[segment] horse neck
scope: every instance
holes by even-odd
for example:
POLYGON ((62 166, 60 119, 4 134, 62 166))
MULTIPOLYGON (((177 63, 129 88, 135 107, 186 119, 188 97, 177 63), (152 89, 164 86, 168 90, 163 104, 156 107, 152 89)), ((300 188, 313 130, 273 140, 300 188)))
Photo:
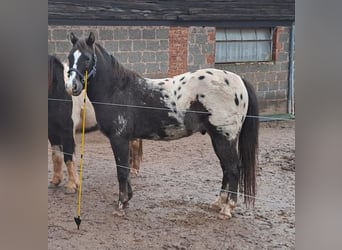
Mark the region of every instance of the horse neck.
POLYGON ((113 56, 109 54, 101 47, 97 45, 96 49, 97 57, 97 61, 96 74, 94 78, 91 82, 89 86, 89 90, 88 94, 90 101, 104 101, 109 102, 113 101, 113 96, 116 91, 122 91, 126 86, 132 82, 136 81, 139 76, 138 74, 126 68, 116 60, 113 56))
POLYGON ((63 73, 63 69, 64 69, 62 64, 58 59, 53 57, 49 57, 49 66, 48 91, 48 96, 52 96, 56 98, 62 98, 66 96, 65 87, 65 85, 63 73))

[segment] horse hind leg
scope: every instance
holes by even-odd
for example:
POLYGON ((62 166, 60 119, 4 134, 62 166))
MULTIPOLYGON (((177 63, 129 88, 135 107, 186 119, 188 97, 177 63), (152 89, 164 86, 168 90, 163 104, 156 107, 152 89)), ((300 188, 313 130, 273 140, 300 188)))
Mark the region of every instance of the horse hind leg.
POLYGON ((222 183, 218 199, 210 206, 213 208, 219 210, 219 219, 228 219, 232 217, 232 210, 236 207, 237 199, 237 192, 239 180, 239 172, 238 167, 239 161, 237 149, 236 144, 236 140, 229 141, 226 137, 218 133, 211 133, 211 138, 214 150, 220 161, 221 166, 223 173, 222 183))
POLYGON ((142 139, 137 139, 129 142, 129 154, 130 156, 129 161, 131 169, 130 172, 131 177, 137 177, 139 173, 140 166, 142 159, 142 139))
POLYGON ((55 187, 59 185, 62 182, 63 178, 63 154, 61 149, 61 145, 52 145, 51 147, 52 153, 53 171, 53 176, 51 180, 50 181, 50 187, 55 187))

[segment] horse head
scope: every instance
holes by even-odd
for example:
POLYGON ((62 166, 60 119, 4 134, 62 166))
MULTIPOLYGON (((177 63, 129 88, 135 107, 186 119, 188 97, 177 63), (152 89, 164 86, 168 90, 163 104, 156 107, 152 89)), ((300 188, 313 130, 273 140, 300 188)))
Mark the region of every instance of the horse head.
POLYGON ((68 56, 69 63, 69 67, 68 76, 66 83, 66 91, 71 95, 79 95, 85 86, 86 71, 88 71, 88 75, 87 80, 89 80, 96 75, 96 66, 97 60, 95 52, 95 38, 94 34, 90 31, 89 37, 85 39, 78 39, 72 32, 70 35, 70 40, 73 46, 68 56))

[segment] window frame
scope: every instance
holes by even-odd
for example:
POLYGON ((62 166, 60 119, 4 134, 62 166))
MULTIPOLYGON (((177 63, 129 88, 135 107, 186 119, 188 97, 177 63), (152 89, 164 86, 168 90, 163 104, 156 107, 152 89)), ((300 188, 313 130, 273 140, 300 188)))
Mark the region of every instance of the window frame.
MULTIPOLYGON (((216 29, 215 46, 215 64, 221 64, 244 63, 248 63, 269 62, 274 62, 274 41, 275 27, 271 27, 249 28, 225 28, 221 27, 216 29), (240 56, 240 60, 231 60, 225 55, 225 61, 218 61, 217 55, 218 49, 217 51, 218 44, 227 44, 228 47, 230 43, 231 44, 235 44, 240 43, 242 47, 244 43, 251 43, 255 42, 256 50, 256 58, 251 60, 243 59, 243 56, 239 55, 240 56), (269 42, 268 56, 269 54, 268 59, 263 60, 257 59, 258 53, 257 55, 258 49, 258 44, 263 42, 269 42), (258 39, 257 30, 269 30, 269 39, 258 39), (255 39, 243 39, 243 31, 249 31, 254 30, 255 34, 255 39), (229 31, 235 31, 233 32, 240 31, 240 39, 227 39, 229 31), (218 32, 224 33, 225 39, 218 39, 218 32)), ((228 53, 229 49, 226 49, 226 53, 228 53)))

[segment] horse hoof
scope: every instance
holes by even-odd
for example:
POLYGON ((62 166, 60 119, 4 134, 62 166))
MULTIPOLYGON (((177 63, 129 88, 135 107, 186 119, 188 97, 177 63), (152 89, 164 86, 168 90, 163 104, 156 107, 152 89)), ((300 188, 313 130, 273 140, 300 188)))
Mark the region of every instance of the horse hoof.
POLYGON ((211 204, 210 204, 209 208, 212 210, 217 211, 217 212, 221 210, 222 207, 217 203, 216 202, 211 204))
POLYGON ((65 188, 64 193, 67 194, 75 194, 77 191, 77 186, 75 185, 67 185, 63 188, 65 188))
POLYGON ((231 218, 232 217, 231 213, 227 214, 219 213, 218 218, 222 220, 227 220, 231 218))
POLYGON ((226 220, 231 218, 232 216, 231 212, 234 207, 236 206, 234 201, 229 201, 229 203, 224 205, 219 213, 218 217, 220 218, 218 219, 226 220))
POLYGON ((137 177, 139 172, 135 169, 131 169, 130 176, 133 178, 137 177))
POLYGON ((124 210, 124 208, 128 206, 128 202, 121 203, 123 202, 119 201, 112 214, 115 216, 117 216, 122 217, 126 215, 126 214, 124 210))
POLYGON ((121 209, 118 208, 114 210, 112 214, 115 216, 122 217, 124 217, 126 214, 124 210, 124 209, 121 208, 121 209))
POLYGON ((50 184, 48 185, 52 186, 56 186, 55 187, 59 185, 62 181, 62 178, 58 176, 54 175, 56 176, 52 176, 54 177, 50 180, 50 184))
POLYGON ((56 184, 51 181, 50 182, 48 185, 48 189, 55 189, 60 188, 59 183, 60 185, 60 182, 56 184))

